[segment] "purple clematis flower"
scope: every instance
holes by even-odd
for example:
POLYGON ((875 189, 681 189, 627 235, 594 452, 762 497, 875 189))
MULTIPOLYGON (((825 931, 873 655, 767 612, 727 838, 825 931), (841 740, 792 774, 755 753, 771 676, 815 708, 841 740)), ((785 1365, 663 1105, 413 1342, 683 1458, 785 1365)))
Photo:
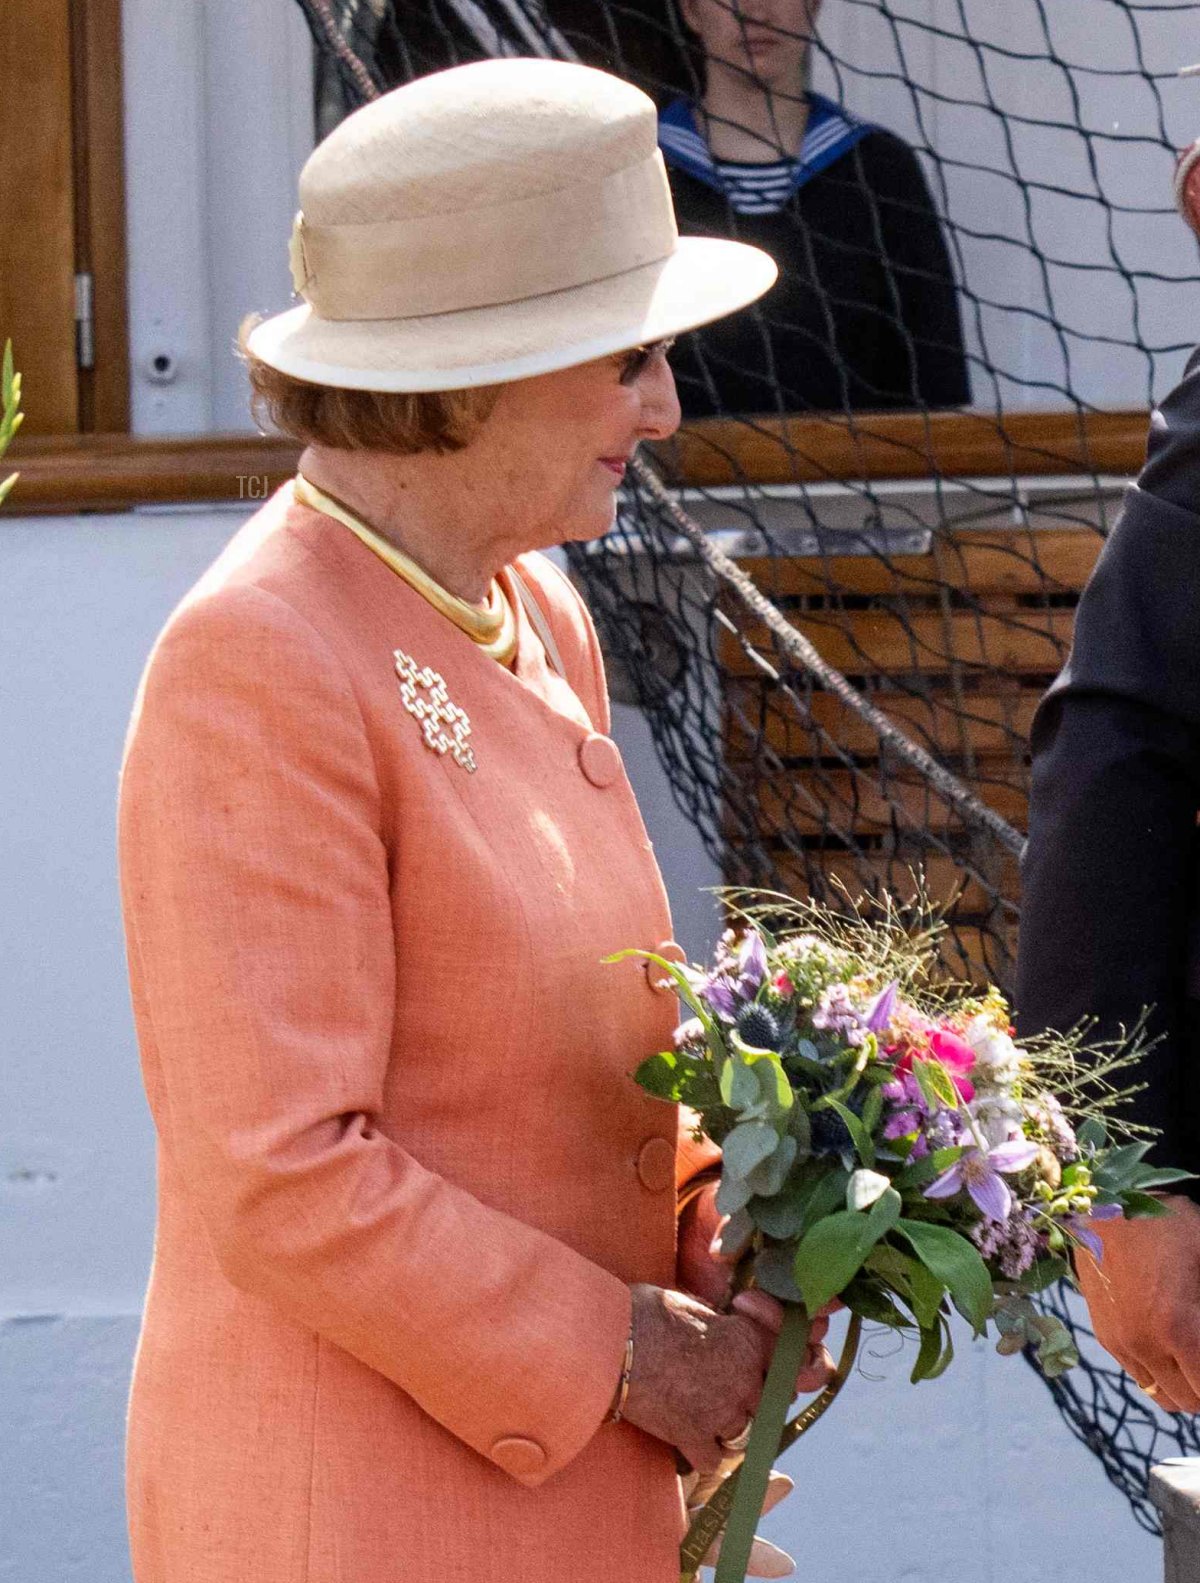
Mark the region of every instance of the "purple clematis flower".
POLYGON ((898 981, 893 981, 878 995, 866 1017, 865 1024, 868 1031, 879 1033, 887 1027, 890 1021, 898 995, 898 981))
POLYGON ((736 1019, 737 1009, 733 984, 726 976, 715 974, 703 981, 699 988, 699 994, 714 1011, 730 1020, 736 1019))
POLYGON ((1063 1223, 1077 1241, 1087 1248, 1098 1263, 1103 1258, 1103 1244, 1101 1238, 1089 1225, 1088 1221, 1104 1221, 1120 1218, 1124 1212, 1119 1204, 1094 1205, 1088 1215, 1078 1214, 1067 1216, 1063 1223))
POLYGON ((767 975, 768 965, 764 943, 756 931, 751 930, 743 942, 739 952, 738 963, 739 980, 738 989, 743 996, 750 998, 760 989, 767 975))
POLYGON ((1012 1194, 1001 1173, 1014 1174, 1024 1170, 1038 1157, 1038 1146, 1020 1138, 996 1146, 985 1152, 977 1147, 968 1148, 954 1165, 924 1189, 924 1197, 947 1198, 965 1189, 983 1214, 993 1222, 1004 1223, 1011 1213, 1013 1202, 1012 1194))

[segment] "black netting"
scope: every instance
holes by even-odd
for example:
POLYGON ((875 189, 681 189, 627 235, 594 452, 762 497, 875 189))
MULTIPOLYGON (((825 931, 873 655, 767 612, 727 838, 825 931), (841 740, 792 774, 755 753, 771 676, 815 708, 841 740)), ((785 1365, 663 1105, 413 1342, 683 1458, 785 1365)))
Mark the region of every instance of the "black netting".
MULTIPOLYGON (((683 0, 692 21, 707 6, 712 39, 766 81, 777 48, 801 63, 750 125, 702 108, 706 59, 671 0, 300 0, 317 42, 317 127, 323 133, 371 93, 444 66, 498 54, 559 55, 606 67, 642 85, 665 110, 663 140, 682 228, 757 241, 782 263, 781 284, 754 309, 682 339, 674 355, 686 424, 655 459, 673 497, 636 470, 609 538, 568 552, 601 630, 615 696, 644 708, 675 798, 729 882, 817 895, 912 888, 914 869, 947 912, 946 962, 957 973, 1010 986, 1018 909, 1017 860, 1028 795, 1027 737, 1036 701, 1064 660, 1076 601, 1142 449, 1148 406, 1182 370, 1197 293, 1195 246, 1171 204, 1173 153, 1195 134, 1200 90, 1177 77, 1200 36, 1200 5, 1108 0, 826 0, 806 49, 805 0, 683 0), (768 601, 737 587, 738 568, 768 601)), ((1200 1450, 1191 1422, 1164 1418, 1108 1362, 1076 1321, 1085 1363, 1049 1387, 1069 1427, 1097 1455, 1145 1528, 1158 1529, 1145 1489, 1151 1460, 1200 1450)))

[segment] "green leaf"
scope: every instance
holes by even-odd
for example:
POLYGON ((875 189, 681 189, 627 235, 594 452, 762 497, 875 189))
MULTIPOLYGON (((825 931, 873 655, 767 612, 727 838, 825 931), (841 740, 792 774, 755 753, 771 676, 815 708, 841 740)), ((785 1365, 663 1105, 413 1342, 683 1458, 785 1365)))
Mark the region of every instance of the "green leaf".
POLYGON ((960 1097, 945 1067, 935 1059, 914 1058, 912 1068, 926 1104, 930 1110, 941 1108, 957 1109, 960 1103, 960 1097))
POLYGON ((1076 1131, 1077 1140, 1081 1147, 1092 1150, 1101 1150, 1106 1146, 1108 1139, 1107 1130, 1103 1119, 1097 1116, 1093 1116, 1086 1119, 1076 1131))
POLYGON ((921 1262, 944 1284, 955 1305, 979 1335, 983 1333, 993 1307, 993 1284, 987 1268, 976 1247, 957 1232, 945 1226, 901 1218, 894 1229, 910 1243, 921 1262))
POLYGON ((748 1178, 755 1168, 772 1154, 779 1142, 779 1134, 773 1126, 760 1121, 750 1121, 737 1125, 724 1140, 722 1161, 724 1174, 743 1179, 748 1178))
POLYGON ((781 1117, 789 1113, 795 1103, 791 1087, 778 1055, 772 1051, 763 1051, 746 1058, 757 1084, 762 1101, 768 1105, 773 1114, 781 1117))
POLYGON ((870 1168, 875 1164, 875 1152, 872 1139, 858 1116, 840 1101, 831 1098, 828 1105, 841 1119, 849 1132, 859 1158, 864 1166, 870 1168))
POLYGON ((631 958, 638 958, 656 965, 674 981, 678 995, 702 1024, 709 1046, 716 1060, 721 1063, 728 1057, 723 1035, 707 1004, 697 995, 679 963, 669 961, 658 954, 634 948, 626 948, 601 959, 606 966, 631 958))
POLYGON ((1120 1195, 1126 1219, 1161 1218, 1172 1214, 1171 1208, 1158 1199, 1138 1191, 1125 1191, 1120 1195))
POLYGON ((842 1290, 858 1272, 871 1249, 898 1220, 901 1208, 900 1196, 890 1187, 868 1212, 844 1210, 827 1215, 815 1223, 805 1235, 795 1256, 793 1273, 810 1313, 815 1313, 842 1290))
POLYGON ((1187 1180, 1196 1180, 1196 1174, 1172 1168, 1162 1168, 1140 1167, 1133 1178, 1132 1185, 1139 1190, 1163 1187, 1187 1180))
POLYGON ((1070 1276, 1070 1267, 1066 1260, 1051 1255, 1040 1259, 1021 1277, 1019 1283, 1022 1290, 1032 1293, 1041 1292, 1058 1281, 1070 1276))
POLYGON ((1093 1175, 1097 1186, 1118 1190, 1128 1186, 1139 1164, 1152 1145, 1148 1141, 1117 1147, 1097 1158, 1093 1175))
POLYGON ((896 1305, 887 1291, 866 1277, 860 1276, 851 1282, 842 1295, 842 1300, 851 1311, 870 1321, 896 1329, 910 1329, 913 1323, 896 1305))
POLYGON ((910 1281, 911 1298, 914 1315, 922 1329, 935 1324, 947 1289, 944 1282, 923 1263, 917 1260, 910 1281))
POLYGON ((721 1098, 728 1107, 739 1112, 755 1103, 760 1094, 759 1082, 752 1069, 739 1054, 728 1056, 721 1069, 719 1083, 721 1098))
POLYGON ((917 1359, 910 1377, 912 1383, 935 1379, 945 1371, 953 1357, 953 1345, 949 1327, 940 1316, 935 1323, 921 1331, 921 1342, 917 1359))
POLYGON ((784 1302, 798 1303, 803 1300, 801 1291, 796 1284, 792 1272, 793 1254, 789 1249, 778 1247, 764 1249, 756 1256, 753 1267, 755 1282, 764 1291, 784 1302))
POLYGON ((946 1171, 962 1156, 964 1149, 960 1146, 952 1146, 936 1150, 904 1167, 893 1180, 893 1185, 902 1193, 927 1184, 946 1171))
POLYGON ((748 1182, 723 1171, 715 1198, 715 1206, 721 1215, 731 1215, 747 1207, 753 1195, 753 1191, 748 1182))
POLYGON ((634 1080, 654 1097, 674 1102, 678 1102, 681 1079, 678 1057, 672 1052, 663 1051, 651 1056, 641 1062, 634 1073, 634 1080))
POLYGON ((874 1137, 878 1129, 882 1116, 884 1102, 881 1089, 877 1087, 870 1090, 864 1103, 861 1120, 863 1125, 869 1136, 874 1137))
POLYGON ((798 1236, 804 1224, 806 1207, 813 1184, 804 1183, 788 1185, 774 1196, 749 1200, 748 1209, 755 1223, 767 1235, 780 1241, 786 1241, 798 1236))
POLYGON ((758 1197, 769 1198, 780 1192, 786 1181, 797 1154, 797 1143, 793 1136, 785 1134, 777 1143, 773 1152, 748 1174, 747 1183, 758 1197))

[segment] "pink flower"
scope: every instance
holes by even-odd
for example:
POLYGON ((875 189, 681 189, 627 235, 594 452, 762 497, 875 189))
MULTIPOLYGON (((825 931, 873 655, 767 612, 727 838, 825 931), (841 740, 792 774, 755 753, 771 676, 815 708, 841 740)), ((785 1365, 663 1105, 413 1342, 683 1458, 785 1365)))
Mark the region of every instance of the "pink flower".
POLYGON ((772 981, 772 988, 782 997, 789 998, 795 994, 795 987, 786 972, 778 972, 772 981))

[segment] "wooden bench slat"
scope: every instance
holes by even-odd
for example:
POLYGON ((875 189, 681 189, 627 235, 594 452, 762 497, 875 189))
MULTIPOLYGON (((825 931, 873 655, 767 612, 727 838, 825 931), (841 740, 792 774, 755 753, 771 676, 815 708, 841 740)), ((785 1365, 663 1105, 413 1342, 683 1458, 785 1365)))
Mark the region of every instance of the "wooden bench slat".
MULTIPOLYGON (((946 672, 957 664, 1012 674, 1054 676, 1061 666, 1072 634, 1073 613, 1065 610, 1021 611, 1005 617, 964 611, 905 614, 873 609, 820 618, 806 616, 792 622, 811 640, 824 660, 848 675, 946 672)), ((762 674, 738 641, 723 632, 719 644, 720 664, 733 675, 762 674)), ((782 668, 768 629, 754 621, 743 628, 745 640, 778 669, 782 668)))
MULTIPOLYGON (((730 679, 725 688, 725 735, 727 756, 733 761, 757 757, 764 742, 784 759, 828 755, 822 733, 847 752, 865 756, 879 752, 880 738, 868 723, 833 694, 820 690, 794 701, 786 694, 767 692, 753 682, 730 679)), ((1043 688, 999 693, 967 692, 960 704, 949 690, 929 700, 895 692, 871 692, 870 701, 914 740, 936 756, 1009 753, 1020 759, 1043 688)))
POLYGON ((820 557, 769 556, 739 558, 739 564, 768 597, 823 597, 835 592, 859 594, 933 594, 945 583, 983 598, 989 593, 1028 594, 1080 590, 1090 574, 1103 542, 1099 534, 1084 527, 993 532, 938 533, 929 555, 898 555, 885 560, 876 554, 820 557))

